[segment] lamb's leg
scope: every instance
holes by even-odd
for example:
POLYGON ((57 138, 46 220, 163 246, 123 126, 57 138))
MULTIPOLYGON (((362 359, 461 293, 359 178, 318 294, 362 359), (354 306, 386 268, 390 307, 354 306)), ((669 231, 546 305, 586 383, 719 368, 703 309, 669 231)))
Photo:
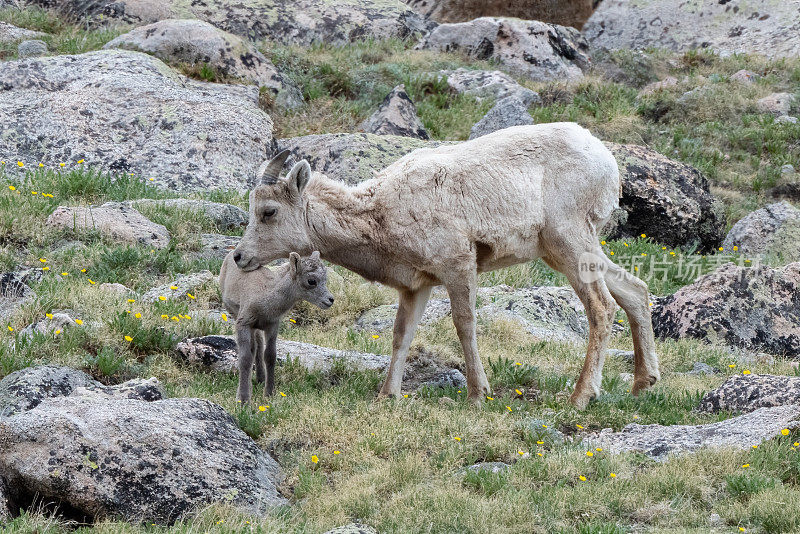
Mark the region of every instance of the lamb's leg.
POLYGON ((266 375, 266 368, 264 355, 265 347, 265 338, 264 331, 260 329, 254 329, 253 338, 254 354, 256 374, 256 381, 261 384, 265 383, 266 375))
POLYGON ((477 269, 467 273, 461 273, 461 276, 455 276, 445 283, 450 298, 453 321, 464 352, 468 394, 469 402, 479 407, 490 390, 489 384, 481 361, 478 353, 475 309, 477 286, 477 269))
POLYGON ((614 299, 625 311, 630 323, 634 346, 634 382, 632 391, 634 395, 656 383, 660 376, 658 359, 655 349, 655 344, 649 304, 649 291, 646 283, 626 271, 607 258, 608 262, 608 269, 604 277, 606 284, 614 299))
POLYGON ((266 338, 265 357, 266 363, 267 379, 265 384, 264 393, 267 397, 273 395, 275 384, 275 368, 277 356, 277 345, 278 325, 276 325, 272 328, 270 328, 265 331, 266 338))
POLYGON ((553 268, 565 274, 584 306, 589 324, 589 339, 584 365, 570 400, 578 409, 584 409, 592 399, 599 395, 602 381, 602 372, 607 344, 611 331, 611 326, 616 307, 609 292, 602 274, 592 274, 597 272, 596 268, 589 268, 586 262, 603 261, 599 257, 586 255, 587 251, 595 252, 592 241, 595 236, 575 236, 574 231, 562 236, 558 236, 547 240, 545 261, 553 268))
POLYGON ((237 321, 236 326, 236 336, 238 352, 239 380, 237 395, 237 400, 243 403, 250 402, 252 387, 251 380, 254 358, 252 341, 253 335, 253 329, 244 325, 237 321))
POLYGON ((406 358, 419 321, 422 316, 431 292, 431 286, 414 291, 400 291, 399 300, 399 306, 394 325, 393 340, 393 352, 386 379, 379 393, 379 397, 400 396, 406 358))

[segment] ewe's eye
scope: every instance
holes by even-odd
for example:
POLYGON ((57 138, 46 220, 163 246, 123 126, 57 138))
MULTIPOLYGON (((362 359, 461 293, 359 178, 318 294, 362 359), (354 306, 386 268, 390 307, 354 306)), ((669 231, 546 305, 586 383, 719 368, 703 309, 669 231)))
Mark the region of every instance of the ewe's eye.
POLYGON ((307 282, 309 286, 314 287, 317 285, 317 280, 313 278, 309 278, 307 282))
POLYGON ((274 208, 268 208, 263 211, 262 219, 266 220, 274 216, 278 209, 274 208))

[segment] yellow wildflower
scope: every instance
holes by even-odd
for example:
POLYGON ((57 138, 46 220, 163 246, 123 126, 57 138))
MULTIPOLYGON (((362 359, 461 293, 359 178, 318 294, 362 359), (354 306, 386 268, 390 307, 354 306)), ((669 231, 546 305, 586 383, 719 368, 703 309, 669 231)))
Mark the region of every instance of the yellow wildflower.
POLYGON ((540 445, 544 444, 544 441, 538 440, 536 443, 540 445))
POLYGON ((613 472, 609 474, 609 477, 611 478, 615 478, 618 476, 613 472))
POLYGON ((259 406, 259 411, 264 412, 266 411, 267 407, 262 405, 263 406, 259 406))
POLYGON ((125 341, 130 342, 134 341, 132 340, 134 339, 130 336, 126 335, 127 336, 124 336, 125 341))
POLYGON ((36 191, 31 191, 32 196, 33 195, 37 195, 39 193, 36 191))
POLYGON ((84 163, 84 159, 79 159, 77 163, 80 164, 84 163))
POLYGON ((166 300, 166 297, 164 296, 159 296, 159 300, 164 301, 166 300))
POLYGON ((642 233, 641 236, 641 238, 646 238, 646 234, 642 233))
POLYGON ((459 436, 454 436, 454 439, 455 441, 459 441, 460 443, 461 439, 459 436))
POLYGON ((781 430, 781 434, 784 436, 788 436, 790 432, 791 431, 787 428, 781 430))
POLYGON ((162 314, 161 317, 163 319, 169 319, 169 316, 166 314, 162 314))
POLYGON ((606 241, 601 241, 601 245, 606 245, 606 241))
POLYGON ((317 464, 319 461, 319 459, 317 455, 312 455, 311 458, 312 463, 317 464))
POLYGON ((728 367, 732 369, 736 367, 736 364, 729 364, 728 367))
POLYGON ((747 369, 746 369, 744 370, 743 371, 743 375, 750 375, 751 373, 751 371, 747 369))
POLYGON ((515 392, 518 394, 516 395, 521 395, 524 393, 519 389, 515 389, 515 392))
POLYGON ((379 337, 379 335, 375 334, 373 334, 372 337, 374 339, 378 339, 379 337))
POLYGON ((228 320, 228 318, 226 314, 222 312, 221 317, 224 322, 227 322, 228 320))
POLYGON ((49 269, 49 266, 46 266, 41 269, 44 271, 49 271, 50 267, 49 269))
POLYGON ((587 479, 584 475, 580 475, 579 478, 582 481, 586 481, 587 479))
POLYGON ((91 279, 88 279, 88 280, 91 285, 95 285, 97 283, 91 279))
POLYGON ((190 293, 187 293, 187 295, 190 299, 195 300, 196 298, 195 296, 190 293))
POLYGON ((55 333, 55 335, 57 335, 61 334, 61 330, 56 330, 55 333))
POLYGON ((613 256, 615 254, 614 251, 610 251, 609 254, 609 255, 613 256))
POLYGON ((523 364, 520 362, 515 362, 515 365, 520 366, 523 364))
POLYGON ((510 406, 506 406, 507 410, 510 412, 512 412, 513 411, 511 407, 510 406))
POLYGON ((576 424, 576 428, 581 430, 585 428, 582 425, 578 424, 576 424))
POLYGON ((47 313, 45 314, 46 318, 51 319, 53 318, 53 314, 51 313, 47 313))
POLYGON ((742 467, 742 468, 746 468, 750 467, 750 465, 748 462, 747 464, 743 464, 742 467))
POLYGON ((288 396, 283 392, 281 392, 283 391, 279 392, 280 396, 284 397, 288 396))
POLYGON ((141 313, 136 312, 138 313, 135 314, 135 318, 140 319, 141 317, 141 313))
POLYGON ((44 164, 40 162, 38 165, 40 168, 44 167, 44 164))
POLYGON ((83 323, 84 322, 80 319, 76 319, 75 321, 77 325, 82 325, 83 323))
POLYGON ((586 451, 586 453, 585 453, 587 457, 593 457, 594 455, 595 454, 591 451, 586 451))
POLYGON ((340 453, 340 451, 338 450, 334 450, 333 453, 335 455, 339 455, 340 453))
POLYGON ((61 272, 61 275, 65 277, 68 276, 69 273, 67 272, 61 272))
POLYGON ((59 164, 60 167, 64 167, 65 165, 66 164, 62 162, 60 163, 59 164))
POLYGON ((16 190, 15 186, 11 185, 8 186, 9 190, 14 191, 16 190))
POLYGON ((7 326, 9 332, 13 332, 14 330, 11 326, 7 326))
POLYGON ((135 299, 127 299, 127 302, 130 303, 135 303, 135 299))
POLYGON ((18 167, 24 167, 24 163, 20 161, 17 162, 18 167))
POLYGON ((487 398, 486 396, 487 400, 493 401, 494 399, 493 397, 487 396, 487 398))
POLYGON ((177 290, 178 288, 177 286, 173 285, 169 287, 171 288, 169 289, 173 290, 177 290))

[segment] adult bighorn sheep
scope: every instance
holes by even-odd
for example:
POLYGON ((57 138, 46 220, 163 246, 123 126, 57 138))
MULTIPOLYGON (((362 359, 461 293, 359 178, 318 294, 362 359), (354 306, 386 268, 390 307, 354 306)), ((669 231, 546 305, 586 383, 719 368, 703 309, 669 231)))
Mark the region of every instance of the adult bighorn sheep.
POLYGON ((465 357, 469 400, 479 405, 490 388, 477 350, 475 301, 478 273, 540 258, 566 276, 585 307, 590 328, 586 359, 570 401, 580 409, 599 393, 606 347, 615 310, 612 298, 626 311, 632 329, 635 357, 634 395, 660 379, 646 284, 607 259, 596 234, 617 207, 621 186, 617 164, 611 152, 585 129, 571 122, 508 128, 461 144, 416 150, 353 188, 312 171, 305 159, 294 165, 285 180, 278 177, 288 154, 285 150, 263 166, 263 179, 250 194, 250 222, 234 256, 237 266, 247 271, 296 250, 304 255, 318 249, 324 259, 352 270, 367 279, 391 286, 399 291, 399 307, 395 321, 392 359, 380 396, 399 396, 407 353, 433 286, 443 284, 450 295, 452 316, 465 357))

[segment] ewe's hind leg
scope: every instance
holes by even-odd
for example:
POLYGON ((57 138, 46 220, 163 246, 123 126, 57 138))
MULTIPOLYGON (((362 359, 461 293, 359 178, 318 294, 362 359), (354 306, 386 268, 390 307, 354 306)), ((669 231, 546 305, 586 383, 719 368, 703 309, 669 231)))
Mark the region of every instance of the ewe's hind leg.
POLYGON ((431 286, 414 291, 400 291, 399 306, 394 325, 393 340, 393 350, 392 357, 385 381, 379 393, 379 397, 386 397, 399 396, 401 392, 402 381, 405 367, 405 361, 419 321, 423 313, 432 289, 431 286))
POLYGON ((251 381, 254 355, 253 352, 253 329, 247 326, 242 325, 237 322, 236 327, 236 337, 238 352, 239 380, 237 395, 237 400, 246 403, 251 400, 252 386, 251 381))
POLYGON ((477 283, 477 271, 473 270, 469 273, 462 273, 445 282, 451 303, 452 317, 464 354, 467 377, 468 399, 474 405, 480 405, 485 397, 490 391, 489 384, 478 353, 475 310, 477 283))
POLYGON ((610 336, 615 306, 602 275, 587 274, 586 270, 582 271, 581 262, 585 262, 584 252, 593 250, 594 236, 586 236, 581 243, 576 243, 574 234, 567 237, 558 236, 554 239, 548 241, 547 254, 544 259, 551 267, 565 274, 585 308, 589 324, 589 339, 584 365, 570 400, 578 409, 584 409, 592 399, 599 395, 602 379, 602 373, 607 343, 610 336))
POLYGON ((265 347, 265 335, 263 330, 259 329, 254 329, 253 336, 254 357, 255 361, 256 379, 257 382, 263 384, 266 378, 266 367, 264 355, 265 347))
POLYGON ((606 284, 614 299, 626 312, 631 328, 634 346, 634 384, 632 390, 634 395, 656 383, 660 377, 658 360, 655 350, 655 345, 649 303, 649 293, 647 284, 612 262, 608 259, 608 269, 604 277, 606 284))

